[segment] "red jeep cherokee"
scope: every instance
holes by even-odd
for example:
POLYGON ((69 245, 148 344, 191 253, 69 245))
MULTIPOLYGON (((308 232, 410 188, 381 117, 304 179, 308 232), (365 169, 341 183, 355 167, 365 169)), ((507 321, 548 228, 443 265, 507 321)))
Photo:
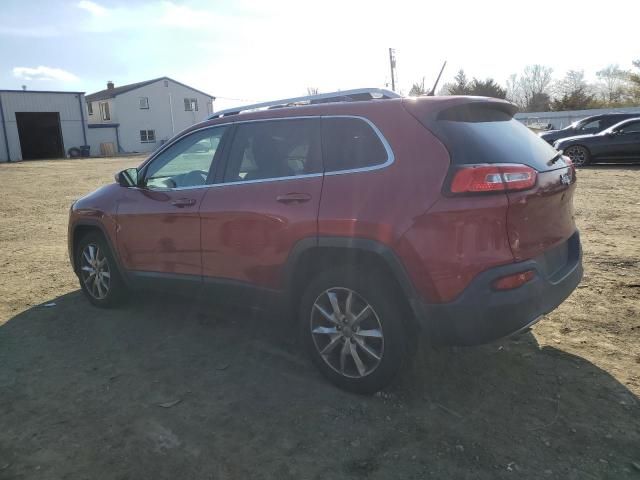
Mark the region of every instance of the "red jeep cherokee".
POLYGON ((335 384, 356 392, 373 392, 387 385, 407 358, 410 341, 419 330, 439 344, 478 345, 525 329, 559 305, 575 288, 582 277, 581 246, 573 215, 575 171, 568 160, 512 117, 516 108, 506 101, 476 97, 429 97, 345 101, 218 115, 181 133, 153 154, 139 167, 118 173, 118 182, 101 188, 73 204, 69 224, 69 254, 83 291, 95 306, 112 307, 130 288, 154 285, 210 292, 223 298, 239 292, 244 303, 268 297, 282 298, 296 313, 305 345, 318 368, 335 384))

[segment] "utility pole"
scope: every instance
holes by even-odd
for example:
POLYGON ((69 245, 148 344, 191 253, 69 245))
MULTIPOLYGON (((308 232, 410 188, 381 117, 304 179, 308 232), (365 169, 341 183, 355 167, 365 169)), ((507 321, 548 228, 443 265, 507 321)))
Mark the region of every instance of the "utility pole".
POLYGON ((395 49, 391 48, 389 48, 389 56, 390 66, 391 78, 392 90, 395 91, 395 72, 396 66, 395 49))

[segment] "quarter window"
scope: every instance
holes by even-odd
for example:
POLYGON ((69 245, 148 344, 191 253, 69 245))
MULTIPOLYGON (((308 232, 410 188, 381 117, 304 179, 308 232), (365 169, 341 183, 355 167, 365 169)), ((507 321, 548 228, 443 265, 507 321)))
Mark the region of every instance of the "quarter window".
POLYGON ((139 108, 142 109, 149 109, 149 102, 148 97, 139 97, 139 108))
POLYGON ((146 170, 144 183, 147 188, 156 189, 191 187, 205 184, 213 161, 226 127, 216 127, 193 133, 179 140, 157 156, 146 170))
POLYGON ((368 123, 361 119, 355 118, 329 118, 322 118, 322 145, 324 168, 326 172, 346 170, 376 166, 385 163, 388 159, 388 154, 380 138, 368 123))
POLYGON ((156 141, 155 134, 155 130, 140 130, 140 141, 143 143, 153 143, 156 141))
POLYGON ((298 176, 322 172, 320 148, 319 125, 318 119, 297 119, 295 120, 277 120, 239 124, 234 139, 224 177, 224 182, 246 181, 298 176))

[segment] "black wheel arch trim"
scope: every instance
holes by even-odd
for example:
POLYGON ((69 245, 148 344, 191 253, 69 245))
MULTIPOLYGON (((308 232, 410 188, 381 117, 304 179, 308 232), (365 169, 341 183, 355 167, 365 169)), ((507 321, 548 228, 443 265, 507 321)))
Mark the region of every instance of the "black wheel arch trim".
POLYGON ((284 268, 284 291, 289 295, 293 290, 294 277, 297 265, 303 254, 314 248, 332 248, 361 251, 377 255, 392 272, 408 302, 413 313, 418 314, 417 308, 419 297, 411 280, 404 266, 394 251, 391 247, 375 240, 362 238, 333 236, 320 236, 313 238, 305 238, 298 241, 294 246, 290 253, 284 268))
POLYGON ((79 227, 87 227, 94 228, 100 231, 105 240, 116 263, 119 272, 125 283, 128 285, 129 283, 127 272, 123 267, 119 257, 117 249, 115 249, 110 237, 105 228, 102 222, 94 219, 83 219, 74 223, 71 232, 71 237, 69 241, 71 244, 71 259, 73 270, 77 275, 77 266, 75 260, 76 246, 75 241, 76 233, 79 227))

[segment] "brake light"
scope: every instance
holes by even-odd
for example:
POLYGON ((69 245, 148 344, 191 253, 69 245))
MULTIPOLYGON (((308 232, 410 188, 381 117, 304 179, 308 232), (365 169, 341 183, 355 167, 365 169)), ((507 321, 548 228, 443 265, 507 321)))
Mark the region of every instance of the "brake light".
POLYGON ((451 181, 450 190, 453 193, 471 193, 505 191, 516 191, 529 189, 535 185, 537 176, 537 171, 527 165, 517 164, 482 164, 480 165, 468 165, 456 170, 451 181))
POLYGON ((576 168, 570 157, 563 155, 563 159, 566 165, 570 168, 571 172, 572 179, 575 179, 576 172, 576 168))
POLYGON ((493 288, 496 290, 508 290, 517 288, 523 285, 533 279, 535 275, 535 270, 527 270, 529 271, 521 272, 515 274, 503 277, 498 279, 493 282, 493 288))

